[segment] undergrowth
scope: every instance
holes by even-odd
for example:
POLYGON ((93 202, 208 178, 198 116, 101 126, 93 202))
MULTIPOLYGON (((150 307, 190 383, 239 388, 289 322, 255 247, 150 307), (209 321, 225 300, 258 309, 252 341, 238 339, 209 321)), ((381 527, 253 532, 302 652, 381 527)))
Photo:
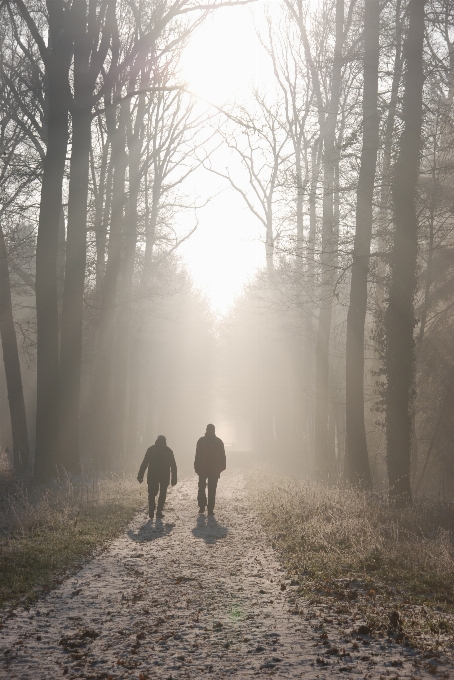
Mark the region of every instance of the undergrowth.
POLYGON ((28 604, 60 582, 67 571, 78 568, 94 549, 114 538, 144 504, 143 492, 136 483, 125 477, 114 476, 97 479, 85 477, 72 478, 66 474, 47 487, 39 487, 10 482, 0 497, 0 607, 28 604))
POLYGON ((450 504, 426 499, 417 500, 412 508, 398 510, 390 506, 384 496, 337 487, 329 488, 313 481, 271 477, 261 474, 251 480, 251 493, 264 527, 290 575, 310 604, 325 603, 350 616, 350 621, 361 620, 371 633, 423 646, 452 642, 454 630, 453 604, 454 600, 454 507, 450 504))

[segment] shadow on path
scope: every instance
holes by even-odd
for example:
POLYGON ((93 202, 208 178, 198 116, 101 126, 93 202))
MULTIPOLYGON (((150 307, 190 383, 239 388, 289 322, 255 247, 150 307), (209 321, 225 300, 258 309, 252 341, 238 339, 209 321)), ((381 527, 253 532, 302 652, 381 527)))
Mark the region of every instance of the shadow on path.
POLYGON ((128 530, 127 534, 129 538, 136 542, 150 542, 167 536, 173 529, 175 525, 168 523, 164 524, 161 519, 156 519, 156 522, 154 526, 151 520, 149 520, 135 533, 132 529, 128 530))
POLYGON ((198 515, 197 524, 192 530, 193 537, 203 539, 208 544, 215 544, 217 540, 225 538, 228 533, 228 529, 218 524, 213 516, 206 519, 205 515, 198 515))

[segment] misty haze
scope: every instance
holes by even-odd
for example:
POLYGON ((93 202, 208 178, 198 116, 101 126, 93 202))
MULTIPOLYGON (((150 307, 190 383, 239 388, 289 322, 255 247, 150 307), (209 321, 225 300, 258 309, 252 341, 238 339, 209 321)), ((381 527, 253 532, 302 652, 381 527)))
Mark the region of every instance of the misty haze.
POLYGON ((449 678, 454 672, 454 151, 454 5, 451 0, 3 0, 0 5, 0 414, 0 678, 131 678, 274 677, 449 678))

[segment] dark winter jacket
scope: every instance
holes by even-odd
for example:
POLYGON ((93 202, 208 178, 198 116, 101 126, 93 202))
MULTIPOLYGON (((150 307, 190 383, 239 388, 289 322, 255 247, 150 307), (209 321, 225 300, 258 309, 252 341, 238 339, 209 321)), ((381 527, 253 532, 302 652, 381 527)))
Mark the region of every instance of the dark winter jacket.
POLYGON ((142 481, 146 470, 148 467, 147 482, 149 485, 151 480, 156 480, 163 484, 168 485, 170 481, 170 473, 173 486, 177 483, 177 468, 173 452, 168 446, 160 446, 155 444, 148 448, 138 474, 139 481, 142 481))
POLYGON ((207 434, 198 440, 197 445, 194 466, 196 474, 204 478, 219 478, 221 472, 226 469, 226 458, 224 445, 221 439, 212 434, 207 434))

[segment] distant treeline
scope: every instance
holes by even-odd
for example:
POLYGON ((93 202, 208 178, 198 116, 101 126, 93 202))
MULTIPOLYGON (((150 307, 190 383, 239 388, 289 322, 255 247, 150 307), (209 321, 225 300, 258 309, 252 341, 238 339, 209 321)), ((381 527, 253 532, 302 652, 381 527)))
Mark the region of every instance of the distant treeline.
POLYGON ((398 504, 410 504, 415 490, 452 495, 454 477, 453 436, 453 363, 451 353, 453 294, 453 188, 454 6, 449 0, 333 1, 315 3, 285 0, 272 5, 258 29, 261 44, 271 63, 275 82, 255 92, 253 101, 232 111, 243 126, 223 130, 223 137, 245 170, 242 178, 210 167, 227 179, 262 225, 268 266, 240 299, 225 325, 224 349, 231 362, 228 377, 233 412, 248 412, 256 451, 334 484, 341 479, 359 487, 388 484, 391 499, 398 504), (242 407, 235 409, 240 394, 242 407))

